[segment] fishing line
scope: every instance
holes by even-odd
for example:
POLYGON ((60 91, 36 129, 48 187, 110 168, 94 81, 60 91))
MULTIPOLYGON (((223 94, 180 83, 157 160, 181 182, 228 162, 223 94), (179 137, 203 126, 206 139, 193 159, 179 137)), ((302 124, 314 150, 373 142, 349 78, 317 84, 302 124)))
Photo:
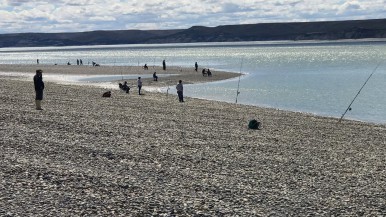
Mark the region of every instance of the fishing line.
POLYGON ((182 111, 181 126, 181 135, 183 143, 181 144, 187 144, 186 136, 185 121, 184 123, 185 119, 186 115, 185 116, 186 112, 186 109, 184 103, 180 103, 182 107, 182 111))
POLYGON ((242 68, 244 57, 243 57, 241 61, 240 68, 239 77, 238 81, 238 85, 237 90, 235 103, 237 104, 238 95, 240 94, 239 88, 240 86, 241 70, 242 68))
POLYGON ((351 102, 345 111, 342 115, 338 122, 339 124, 344 117, 345 115, 348 111, 351 111, 351 106, 354 102, 358 96, 369 80, 379 67, 382 62, 383 61, 380 61, 369 76, 360 89, 357 93, 356 95, 351 102))

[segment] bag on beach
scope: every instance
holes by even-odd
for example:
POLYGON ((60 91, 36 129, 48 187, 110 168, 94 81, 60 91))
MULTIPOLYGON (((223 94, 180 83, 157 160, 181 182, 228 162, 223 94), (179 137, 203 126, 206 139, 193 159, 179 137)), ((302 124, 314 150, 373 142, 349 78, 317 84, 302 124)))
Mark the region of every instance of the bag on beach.
POLYGON ((111 97, 111 91, 106 91, 108 92, 103 93, 102 97, 111 97))
POLYGON ((261 123, 254 119, 252 120, 250 120, 248 126, 249 129, 259 129, 261 123))

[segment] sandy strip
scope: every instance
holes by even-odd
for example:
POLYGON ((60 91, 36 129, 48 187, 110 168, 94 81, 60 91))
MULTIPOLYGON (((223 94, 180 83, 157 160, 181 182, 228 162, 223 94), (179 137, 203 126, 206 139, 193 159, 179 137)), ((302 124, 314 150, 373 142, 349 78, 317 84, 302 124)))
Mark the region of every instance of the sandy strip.
MULTIPOLYGON (((211 77, 202 76, 201 69, 199 69, 197 73, 194 68, 168 67, 167 70, 163 70, 162 67, 155 67, 151 66, 148 70, 144 70, 142 67, 132 66, 105 66, 95 67, 83 65, 82 66, 74 65, 66 66, 68 65, 20 65, 0 64, 0 72, 12 72, 35 73, 36 69, 42 69, 44 74, 78 75, 148 75, 152 75, 155 71, 160 78, 157 82, 153 81, 153 78, 143 78, 144 86, 153 86, 160 87, 173 86, 177 84, 178 80, 182 80, 186 84, 210 82, 233 78, 238 76, 240 74, 221 71, 218 71, 211 69, 212 73, 211 77), (175 76, 170 76, 164 77, 164 75, 169 75, 172 74, 175 76)), ((136 79, 128 82, 132 86, 136 86, 136 79)))
POLYGON ((145 95, 127 94, 118 90, 113 91, 112 98, 101 98, 103 89, 46 82, 45 98, 43 102, 43 111, 35 111, 33 83, 2 77, 0 81, 0 216, 77 216, 81 215, 98 216, 266 216, 347 215, 386 216, 386 126, 345 120, 337 125, 337 119, 263 108, 187 98, 185 103, 178 103, 177 96, 146 92, 145 95), (247 123, 252 118, 256 118, 264 124, 262 130, 247 130, 247 123))

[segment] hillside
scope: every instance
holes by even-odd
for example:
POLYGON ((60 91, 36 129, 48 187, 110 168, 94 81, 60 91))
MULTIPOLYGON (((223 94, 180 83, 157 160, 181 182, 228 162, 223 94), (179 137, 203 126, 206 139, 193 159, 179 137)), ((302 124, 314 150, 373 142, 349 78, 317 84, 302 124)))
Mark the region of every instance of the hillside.
POLYGON ((108 31, 75 32, 73 33, 28 33, 0 34, 0 47, 22 47, 45 46, 63 46, 88 45, 138 44, 159 43, 181 43, 204 42, 221 42, 244 41, 264 41, 287 40, 328 40, 351 39, 380 38, 386 38, 386 19, 375 19, 371 20, 332 21, 316 22, 269 23, 237 25, 228 25, 213 27, 195 26, 188 29, 162 30, 130 30, 108 31))

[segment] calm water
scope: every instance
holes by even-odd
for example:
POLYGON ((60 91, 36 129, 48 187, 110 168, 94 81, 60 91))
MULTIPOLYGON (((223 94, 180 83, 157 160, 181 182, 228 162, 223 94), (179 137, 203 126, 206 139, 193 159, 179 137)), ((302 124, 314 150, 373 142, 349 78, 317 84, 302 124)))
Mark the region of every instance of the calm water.
MULTIPOLYGON (((142 65, 146 63, 150 66, 155 65, 160 66, 163 58, 169 66, 193 67, 194 62, 198 61, 199 67, 246 73, 240 80, 238 103, 313 113, 318 115, 340 117, 357 93, 370 74, 379 66, 352 106, 352 110, 347 113, 345 118, 377 123, 386 123, 386 101, 385 97, 386 89, 386 42, 294 43, 278 42, 280 43, 216 43, 194 44, 142 45, 45 48, 0 48, 0 63, 35 64, 38 58, 41 64, 64 64, 69 62, 76 65, 76 59, 81 58, 86 66, 91 60, 104 65, 142 65)), ((235 102, 238 83, 238 78, 226 81, 185 86, 185 94, 194 97, 231 102, 235 102)))

